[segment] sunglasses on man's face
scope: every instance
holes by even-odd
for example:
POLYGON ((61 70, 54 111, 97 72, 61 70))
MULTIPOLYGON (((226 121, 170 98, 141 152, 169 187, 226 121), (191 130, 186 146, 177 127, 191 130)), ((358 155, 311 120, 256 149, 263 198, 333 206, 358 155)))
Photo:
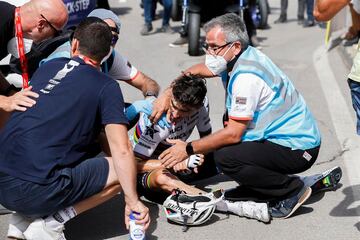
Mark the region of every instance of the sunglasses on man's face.
POLYGON ((43 14, 40 14, 40 15, 53 30, 54 32, 54 37, 59 36, 60 35, 60 31, 55 28, 47 19, 43 14))
POLYGON ((202 48, 207 52, 213 53, 215 54, 219 52, 224 48, 229 45, 233 43, 234 42, 228 42, 220 46, 212 46, 210 45, 206 42, 205 41, 202 45, 202 48))
POLYGON ((115 34, 119 34, 119 29, 116 27, 109 27, 111 31, 117 33, 115 34))
POLYGON ((118 39, 119 39, 118 34, 112 34, 111 45, 115 45, 117 43, 118 39))
POLYGON ((117 42, 119 38, 119 29, 117 27, 113 27, 109 26, 109 27, 112 32, 112 36, 111 45, 115 45, 117 42))

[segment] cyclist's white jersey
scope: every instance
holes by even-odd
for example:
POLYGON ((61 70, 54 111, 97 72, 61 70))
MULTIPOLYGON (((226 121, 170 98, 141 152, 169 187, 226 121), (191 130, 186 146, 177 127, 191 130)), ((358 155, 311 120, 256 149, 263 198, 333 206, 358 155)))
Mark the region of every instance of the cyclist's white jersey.
POLYGON ((164 129, 157 125, 151 125, 146 114, 141 113, 138 123, 136 124, 134 132, 130 138, 132 142, 134 149, 134 153, 138 156, 142 158, 157 158, 160 153, 171 145, 165 139, 179 139, 185 141, 190 137, 195 125, 200 133, 211 133, 211 124, 209 116, 209 106, 208 99, 205 97, 203 105, 201 108, 190 116, 184 118, 174 124, 171 124, 171 128, 166 128, 164 129))

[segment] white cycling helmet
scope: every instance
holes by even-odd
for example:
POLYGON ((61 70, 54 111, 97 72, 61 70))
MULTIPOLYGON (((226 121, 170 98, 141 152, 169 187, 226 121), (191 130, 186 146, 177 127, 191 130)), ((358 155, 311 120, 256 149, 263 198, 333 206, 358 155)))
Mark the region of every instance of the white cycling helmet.
POLYGON ((222 191, 217 191, 209 194, 203 195, 198 195, 194 196, 192 195, 188 195, 184 192, 176 191, 175 194, 170 195, 163 203, 163 207, 165 211, 166 216, 169 221, 184 225, 185 226, 199 225, 204 223, 209 220, 214 212, 216 207, 216 203, 222 200, 223 196, 222 191))

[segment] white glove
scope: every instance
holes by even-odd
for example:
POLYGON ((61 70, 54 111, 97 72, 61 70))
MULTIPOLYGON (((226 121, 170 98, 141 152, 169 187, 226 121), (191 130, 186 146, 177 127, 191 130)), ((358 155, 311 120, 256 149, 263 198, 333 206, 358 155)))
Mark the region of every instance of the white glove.
POLYGON ((191 171, 201 165, 202 155, 197 154, 193 154, 195 155, 191 155, 186 161, 187 161, 187 168, 191 170, 191 171))

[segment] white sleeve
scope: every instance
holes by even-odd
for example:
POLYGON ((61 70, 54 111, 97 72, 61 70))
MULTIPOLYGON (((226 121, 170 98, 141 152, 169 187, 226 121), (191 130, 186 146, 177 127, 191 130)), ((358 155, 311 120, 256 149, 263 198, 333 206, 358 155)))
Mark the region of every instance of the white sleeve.
POLYGON ((354 10, 359 14, 360 14, 360 0, 352 0, 351 2, 353 5, 354 10))
POLYGON ((196 126, 199 132, 208 132, 211 128, 211 124, 209 116, 209 102, 207 97, 205 97, 203 106, 200 109, 198 121, 196 126))
POLYGON ((258 106, 264 86, 266 83, 257 76, 253 74, 248 73, 244 74, 239 74, 234 81, 232 88, 232 92, 231 107, 229 113, 229 118, 236 120, 250 120, 254 117, 254 113, 258 108, 258 106))
POLYGON ((130 63, 126 58, 122 56, 117 52, 115 51, 113 63, 111 67, 108 72, 109 76, 116 80, 124 80, 126 81, 134 79, 138 73, 138 70, 133 66, 130 63))

